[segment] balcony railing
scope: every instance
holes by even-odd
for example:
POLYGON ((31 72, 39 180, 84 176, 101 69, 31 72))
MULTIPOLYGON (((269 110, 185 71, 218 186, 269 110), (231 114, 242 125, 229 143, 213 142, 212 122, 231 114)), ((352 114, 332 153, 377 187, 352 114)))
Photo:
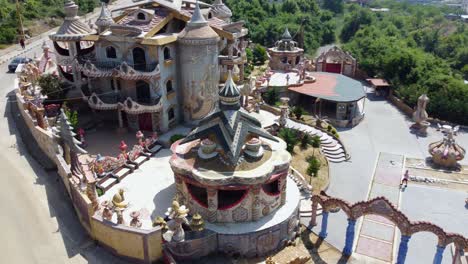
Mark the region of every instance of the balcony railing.
MULTIPOLYGON (((97 69, 102 70, 108 71, 112 70, 121 66, 123 62, 121 61, 99 61, 95 59, 91 60, 89 60, 97 69)), ((155 70, 158 64, 157 62, 153 63, 142 63, 138 64, 128 63, 127 61, 127 65, 131 67, 137 71, 144 72, 151 72, 155 70)), ((78 62, 81 64, 85 64, 88 60, 82 57, 78 57, 78 62)))

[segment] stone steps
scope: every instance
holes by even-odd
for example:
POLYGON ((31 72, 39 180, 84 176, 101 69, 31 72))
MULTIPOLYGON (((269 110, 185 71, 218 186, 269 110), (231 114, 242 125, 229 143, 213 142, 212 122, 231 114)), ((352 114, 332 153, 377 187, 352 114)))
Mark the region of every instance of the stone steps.
POLYGON ((331 136, 321 131, 310 126, 305 125, 288 119, 287 124, 286 122, 286 127, 294 129, 305 132, 312 136, 319 136, 321 141, 321 148, 323 153, 329 161, 335 163, 342 162, 346 160, 346 155, 342 145, 335 139, 331 136))

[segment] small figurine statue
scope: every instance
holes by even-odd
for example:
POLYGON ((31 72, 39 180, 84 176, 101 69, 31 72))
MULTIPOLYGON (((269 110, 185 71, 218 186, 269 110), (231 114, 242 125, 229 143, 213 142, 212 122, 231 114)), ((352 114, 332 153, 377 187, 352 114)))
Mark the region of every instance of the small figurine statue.
POLYGON ((115 208, 123 208, 123 209, 127 208, 128 204, 128 203, 126 200, 125 202, 124 191, 123 189, 119 189, 117 193, 113 196, 112 203, 115 208))
POLYGON ((133 227, 139 228, 143 225, 142 224, 139 218, 140 216, 140 212, 136 211, 134 211, 130 213, 130 216, 132 219, 130 223, 130 226, 133 227))
POLYGON ((165 233, 168 229, 167 223, 166 222, 161 216, 157 216, 153 222, 152 226, 154 227, 159 226, 161 227, 162 233, 165 233))
POLYGON ((281 127, 285 127, 286 125, 287 120, 289 116, 289 104, 288 106, 289 98, 287 97, 281 97, 280 99, 282 104, 281 105, 280 107, 281 111, 279 122, 279 124, 281 127))
POLYGON ((139 130, 140 131, 137 131, 136 135, 137 141, 140 146, 145 147, 145 143, 143 139, 144 138, 144 134, 139 130))
POLYGON ((121 152, 121 154, 126 161, 128 158, 127 148, 128 148, 125 142, 123 141, 121 141, 119 148, 121 152))
POLYGON ((97 154, 96 158, 94 162, 93 167, 94 172, 98 178, 102 178, 104 176, 105 172, 103 164, 104 160, 104 158, 101 154, 97 154))
POLYGON ((80 136, 81 147, 85 148, 87 145, 85 138, 85 132, 83 128, 79 128, 78 130, 79 138, 80 136))
POLYGON ((185 237, 185 233, 182 227, 182 223, 189 224, 186 216, 188 215, 189 209, 186 208, 185 205, 180 206, 178 202, 174 200, 171 207, 167 211, 165 214, 171 219, 168 223, 169 230, 165 233, 163 235, 164 240, 168 242, 179 242, 184 241, 185 237))
POLYGON ((192 231, 197 231, 199 232, 204 230, 204 221, 201 215, 197 213, 192 217, 190 224, 190 228, 191 226, 192 231))
POLYGON ((102 202, 101 205, 103 208, 103 210, 102 215, 103 219, 110 221, 112 220, 113 213, 111 203, 108 201, 106 200, 102 202))

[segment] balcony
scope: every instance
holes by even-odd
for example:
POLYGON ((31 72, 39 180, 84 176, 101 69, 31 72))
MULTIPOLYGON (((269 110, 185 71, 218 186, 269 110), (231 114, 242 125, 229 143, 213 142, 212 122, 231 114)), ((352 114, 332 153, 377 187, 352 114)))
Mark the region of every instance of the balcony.
POLYGON ((162 110, 162 102, 160 97, 156 98, 141 99, 135 100, 131 97, 123 98, 120 94, 116 93, 96 95, 98 94, 94 93, 88 98, 88 104, 92 109, 101 110, 115 110, 119 109, 127 113, 131 114, 150 113, 157 112, 162 110))
POLYGON ((80 68, 86 76, 93 77, 114 77, 121 78, 127 80, 137 80, 142 79, 147 80, 160 77, 160 72, 158 63, 142 64, 130 64, 126 62, 108 61, 84 60, 78 59, 78 64, 80 68))

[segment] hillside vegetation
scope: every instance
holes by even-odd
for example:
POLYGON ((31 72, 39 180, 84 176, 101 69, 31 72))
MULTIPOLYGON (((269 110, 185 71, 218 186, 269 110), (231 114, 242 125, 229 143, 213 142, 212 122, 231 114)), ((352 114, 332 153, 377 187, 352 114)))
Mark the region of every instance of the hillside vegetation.
MULTIPOLYGON (((30 33, 38 33, 37 31, 60 25, 60 21, 64 16, 63 10, 64 0, 26 0, 24 1, 19 1, 20 5, 20 11, 26 29, 29 29, 30 33), (42 25, 42 28, 37 29, 38 25, 42 25)), ((0 0, 0 44, 10 44, 18 42, 19 23, 19 19, 17 14, 15 1, 11 0, 0 0)), ((75 2, 80 6, 80 13, 87 13, 92 11, 98 4, 98 0, 76 0, 75 2)))

